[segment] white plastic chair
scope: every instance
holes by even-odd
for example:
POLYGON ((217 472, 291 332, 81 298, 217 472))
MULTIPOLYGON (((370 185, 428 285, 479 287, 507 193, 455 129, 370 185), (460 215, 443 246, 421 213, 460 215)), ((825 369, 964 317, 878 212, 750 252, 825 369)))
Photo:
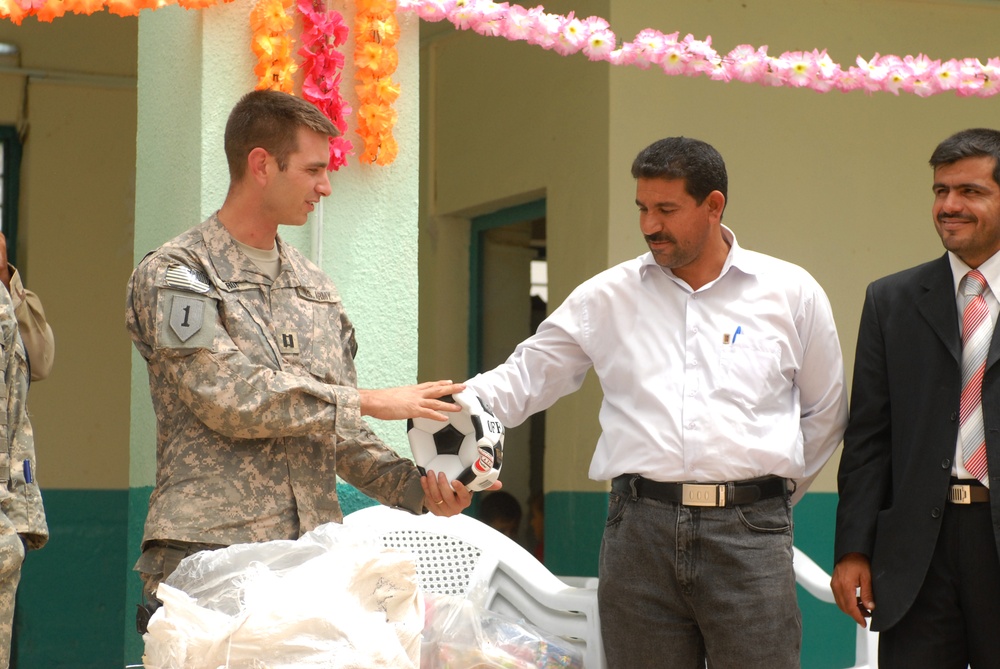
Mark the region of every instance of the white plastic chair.
MULTIPOLYGON (((793 564, 797 583, 813 596, 824 602, 835 604, 834 596, 830 586, 830 575, 799 549, 794 547, 793 564)), ((855 664, 849 669, 876 669, 878 665, 877 653, 878 647, 878 633, 870 631, 870 627, 864 628, 857 626, 855 664)))
POLYGON ((472 583, 488 583, 486 606, 489 610, 516 618, 521 618, 549 633, 568 640, 582 651, 585 669, 606 669, 598 611, 596 585, 575 587, 560 580, 514 541, 477 520, 464 515, 442 518, 427 514, 420 516, 382 506, 373 506, 352 513, 344 518, 345 525, 372 530, 380 538, 384 546, 408 549, 416 555, 418 581, 424 590, 441 594, 464 595, 472 583))

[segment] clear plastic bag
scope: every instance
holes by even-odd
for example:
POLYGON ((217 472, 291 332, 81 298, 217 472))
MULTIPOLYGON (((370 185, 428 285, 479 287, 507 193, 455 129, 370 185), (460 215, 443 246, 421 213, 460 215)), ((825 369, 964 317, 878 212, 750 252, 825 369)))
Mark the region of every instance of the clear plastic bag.
POLYGON ((512 669, 583 669, 583 658, 579 650, 566 641, 548 634, 523 620, 516 620, 482 608, 476 601, 477 597, 466 598, 428 593, 426 597, 425 620, 421 656, 421 669, 482 669, 489 668, 512 669))
POLYGON ((332 522, 296 540, 238 545, 185 558, 157 592, 164 604, 151 618, 145 638, 144 666, 150 669, 302 669, 416 668, 419 663, 421 630, 424 621, 423 598, 416 584, 415 568, 411 554, 382 548, 371 539, 332 522))

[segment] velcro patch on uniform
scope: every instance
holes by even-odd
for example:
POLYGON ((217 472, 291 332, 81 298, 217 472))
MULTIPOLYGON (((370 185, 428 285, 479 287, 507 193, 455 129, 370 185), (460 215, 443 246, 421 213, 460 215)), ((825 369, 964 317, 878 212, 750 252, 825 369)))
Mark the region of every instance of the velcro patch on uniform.
POLYGON ((197 293, 206 293, 210 288, 207 277, 202 273, 183 265, 170 265, 167 270, 165 278, 166 284, 170 287, 197 293))
POLYGON ((204 301, 175 294, 172 300, 169 318, 169 326, 181 342, 186 342, 202 328, 204 321, 204 301))
POLYGON ((213 348, 217 316, 217 302, 212 297, 196 295, 189 292, 182 292, 167 290, 161 290, 158 297, 157 336, 157 348, 180 349, 213 348))
POLYGON ((281 353, 287 355, 292 354, 296 355, 300 353, 297 333, 290 331, 285 331, 278 333, 281 353))

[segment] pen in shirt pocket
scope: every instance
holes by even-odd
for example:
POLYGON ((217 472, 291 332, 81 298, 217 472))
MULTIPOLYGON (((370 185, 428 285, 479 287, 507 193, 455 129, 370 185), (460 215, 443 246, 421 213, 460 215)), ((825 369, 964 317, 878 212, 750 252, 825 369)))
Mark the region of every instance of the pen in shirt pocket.
POLYGON ((723 338, 723 344, 726 345, 735 344, 738 335, 743 332, 741 326, 737 326, 735 330, 731 336, 729 333, 724 333, 723 338))

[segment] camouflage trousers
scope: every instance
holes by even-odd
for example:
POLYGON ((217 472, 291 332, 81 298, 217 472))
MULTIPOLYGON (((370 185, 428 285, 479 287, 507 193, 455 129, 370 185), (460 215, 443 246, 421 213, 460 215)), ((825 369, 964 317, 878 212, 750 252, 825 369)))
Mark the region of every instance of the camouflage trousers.
POLYGON ((21 573, 21 567, 25 554, 24 546, 14 527, 4 515, 0 514, 0 669, 5 669, 9 668, 13 620, 15 605, 15 597, 21 573))
POLYGON ((146 603, 159 602, 155 596, 158 585, 172 573, 183 558, 205 550, 216 550, 225 546, 217 544, 164 541, 152 541, 142 553, 134 568, 138 572, 143 583, 143 601, 146 603))

